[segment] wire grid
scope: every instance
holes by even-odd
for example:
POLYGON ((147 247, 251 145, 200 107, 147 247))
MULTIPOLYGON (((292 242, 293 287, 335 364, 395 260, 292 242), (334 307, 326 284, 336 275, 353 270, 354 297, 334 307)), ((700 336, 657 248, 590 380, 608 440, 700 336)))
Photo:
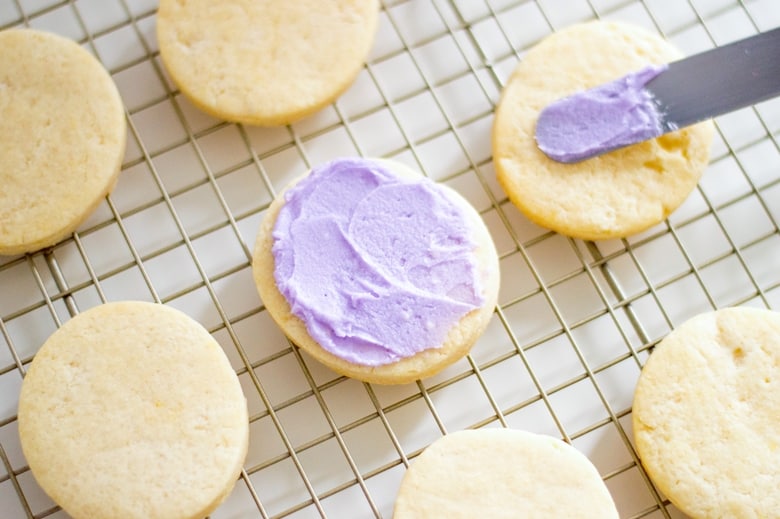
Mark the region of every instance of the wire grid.
POLYGON ((501 88, 525 50, 549 33, 575 22, 598 18, 629 21, 658 32, 689 54, 779 25, 780 17, 772 1, 574 0, 388 0, 383 3, 375 48, 354 86, 333 105, 304 121, 280 128, 254 128, 217 121, 195 110, 171 84, 161 63, 154 35, 156 0, 0 0, 0 28, 27 26, 56 31, 80 42, 99 57, 118 84, 125 103, 130 137, 119 185, 73 237, 48 250, 31 255, 0 258, 0 515, 5 518, 68 517, 37 487, 19 448, 16 414, 19 388, 27 365, 44 340, 71 315, 105 301, 127 299, 156 301, 181 309, 205 325, 224 348, 241 380, 250 408, 250 450, 238 484, 213 518, 288 517, 389 517, 404 470, 425 447, 446 432, 475 427, 514 427, 561 437, 588 455, 602 474, 623 518, 683 517, 652 485, 639 464, 631 440, 630 405, 636 377, 654 344, 680 322, 703 310, 743 304, 780 309, 780 209, 780 103, 775 100, 719 118, 711 165, 695 192, 666 222, 630 239, 593 243, 565 238, 529 223, 514 208, 496 183, 490 155, 490 123, 501 88), (373 386, 335 375, 292 346, 268 318, 251 280, 250 257, 258 222, 276 192, 311 166, 334 157, 355 154, 395 158, 458 190, 482 213, 500 252, 502 283, 499 304, 487 331, 470 355, 435 377, 402 386, 373 386))

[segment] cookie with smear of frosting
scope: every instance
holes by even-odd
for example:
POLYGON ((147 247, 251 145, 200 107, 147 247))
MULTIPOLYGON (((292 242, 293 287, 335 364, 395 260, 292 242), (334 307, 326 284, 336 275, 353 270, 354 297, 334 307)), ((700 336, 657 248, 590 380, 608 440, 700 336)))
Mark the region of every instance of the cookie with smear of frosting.
POLYGON ((568 236, 591 240, 625 237, 645 230, 661 222, 683 203, 695 187, 709 160, 709 151, 714 133, 712 121, 708 121, 576 163, 566 164, 549 159, 537 146, 535 135, 536 123, 542 110, 554 101, 614 80, 650 65, 659 65, 682 58, 680 52, 662 38, 639 27, 619 22, 593 21, 568 27, 547 37, 526 53, 505 85, 495 115, 492 136, 493 158, 498 180, 512 203, 534 223, 568 236))
POLYGON ((570 445, 553 437, 509 429, 480 429, 453 432, 435 441, 413 460, 402 481, 395 504, 393 519, 420 519, 493 517, 520 517, 532 519, 565 518, 580 519, 618 519, 618 513, 608 490, 596 469, 587 457, 570 445))
POLYGON ((68 236, 89 216, 116 184, 125 150, 126 128, 123 104, 118 91, 109 74, 90 53, 71 40, 48 32, 29 29, 11 29, 0 31, 0 165, 0 254, 6 255, 32 252, 55 244, 68 236))
POLYGON ((430 180, 393 161, 344 158, 321 165, 280 194, 270 206, 260 226, 253 257, 253 277, 268 312, 292 341, 336 372, 361 380, 387 384, 405 383, 434 374, 466 355, 488 324, 496 304, 499 276, 497 253, 489 233, 476 210, 454 190, 430 180))
POLYGON ((191 102, 206 113, 230 121, 267 126, 287 124, 311 114, 332 102, 350 86, 362 68, 372 46, 377 28, 379 6, 377 0, 187 0, 161 0, 157 14, 157 35, 162 59, 173 81, 191 102))
POLYGON ((764 309, 737 307, 699 314, 678 326, 655 347, 641 373, 634 395, 632 418, 636 448, 643 465, 656 486, 683 512, 695 519, 778 517, 780 507, 780 433, 780 313, 764 309))

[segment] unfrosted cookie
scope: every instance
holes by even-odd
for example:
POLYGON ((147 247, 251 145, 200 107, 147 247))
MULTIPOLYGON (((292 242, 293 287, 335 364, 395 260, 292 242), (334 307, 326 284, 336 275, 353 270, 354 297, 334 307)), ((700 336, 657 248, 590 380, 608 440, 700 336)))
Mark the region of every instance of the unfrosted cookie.
POLYGON ((34 251, 55 244, 73 232, 115 185, 125 150, 126 126, 121 98, 110 76, 95 58, 73 41, 50 33, 27 29, 13 29, 0 32, 0 165, 0 254, 15 254, 34 251))
POLYGON ((553 101, 616 79, 650 64, 662 64, 681 58, 679 52, 663 39, 638 27, 616 22, 595 21, 571 26, 546 38, 525 54, 505 86, 496 113, 493 130, 493 156, 498 179, 509 198, 529 219, 539 225, 570 236, 586 239, 603 239, 623 237, 642 231, 662 221, 684 201, 696 185, 708 161, 714 126, 709 121, 574 164, 558 163, 544 155, 535 145, 535 127, 540 111, 553 101))
POLYGON ((351 85, 364 63, 372 46, 378 19, 377 0, 222 0, 161 0, 157 16, 157 35, 162 59, 171 77, 183 94, 202 110, 218 118, 255 125, 277 125, 286 124, 311 114, 330 103, 351 85))
POLYGON ((476 518, 513 518, 542 519, 562 518, 573 519, 617 519, 618 515, 613 501, 597 470, 585 456, 573 447, 558 439, 523 431, 506 429, 482 429, 456 432, 442 437, 424 450, 417 459, 413 460, 402 481, 395 504, 393 519, 476 518))
POLYGON ((19 403, 18 420, 21 445, 33 475, 45 492, 74 519, 203 519, 225 499, 238 478, 248 447, 247 404, 236 376, 220 346, 203 327, 179 311, 159 304, 139 302, 106 303, 75 316, 55 332, 38 351, 23 381, 19 403))
POLYGON ((490 235, 476 210, 454 190, 436 183, 393 161, 346 158, 320 165, 276 198, 265 214, 256 241, 253 262, 254 280, 267 310, 291 340, 321 362, 339 373, 368 382, 399 384, 429 376, 466 355, 486 327, 495 308, 499 282, 498 257, 490 235))
POLYGON ((696 316, 675 329, 657 345, 642 371, 635 393, 633 407, 633 425, 637 451, 647 472, 656 485, 677 507, 695 519, 736 518, 777 518, 780 508, 780 426, 780 313, 750 308, 729 308, 696 316))

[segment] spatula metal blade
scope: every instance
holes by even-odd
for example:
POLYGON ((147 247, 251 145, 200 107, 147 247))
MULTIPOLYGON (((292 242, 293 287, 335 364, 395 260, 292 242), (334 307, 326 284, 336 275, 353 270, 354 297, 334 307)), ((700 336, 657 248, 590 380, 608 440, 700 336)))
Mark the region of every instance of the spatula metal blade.
POLYGON ((766 100, 780 94, 780 28, 779 28, 670 63, 666 69, 644 87, 652 93, 659 106, 662 117, 662 123, 666 131, 671 131, 766 100))

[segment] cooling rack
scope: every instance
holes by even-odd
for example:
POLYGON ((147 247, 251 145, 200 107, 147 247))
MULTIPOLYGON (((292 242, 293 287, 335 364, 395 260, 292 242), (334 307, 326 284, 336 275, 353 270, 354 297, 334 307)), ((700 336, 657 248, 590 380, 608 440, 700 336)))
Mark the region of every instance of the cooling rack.
POLYGON ((447 432, 476 427, 514 427, 564 438, 590 457, 605 480, 623 518, 683 517, 650 483, 633 450, 630 409, 635 379, 654 344, 679 323, 704 310, 744 304, 780 310, 780 147, 780 101, 775 100, 719 118, 711 162, 699 186, 669 220, 632 238, 594 243, 568 239, 531 224, 515 210, 495 181, 490 149, 491 118, 502 86, 526 49, 551 32, 576 22, 599 18, 629 21, 661 34, 689 54, 780 25, 775 1, 691 0, 384 0, 378 34, 369 61, 350 90, 319 114, 285 128, 254 128, 217 121, 193 108, 171 84, 161 63, 154 34, 156 0, 0 0, 0 28, 26 26, 55 31, 79 42, 99 58, 115 79, 124 100, 129 130, 127 150, 118 187, 72 237, 41 253, 0 259, 0 517, 9 518, 67 517, 36 485, 19 447, 15 408, 24 371, 42 342, 70 316, 105 301, 131 299, 157 301, 182 310, 206 326, 228 354, 248 399, 251 437, 247 461, 234 491, 212 518, 322 517, 341 518, 391 517, 396 490, 408 464, 431 442, 447 432), (337 376, 292 346, 269 319, 251 280, 250 255, 259 221, 275 193, 310 166, 337 156, 355 155, 393 157, 462 193, 480 211, 501 253, 501 298, 488 330, 466 358, 434 377, 402 386, 374 386, 337 376))

